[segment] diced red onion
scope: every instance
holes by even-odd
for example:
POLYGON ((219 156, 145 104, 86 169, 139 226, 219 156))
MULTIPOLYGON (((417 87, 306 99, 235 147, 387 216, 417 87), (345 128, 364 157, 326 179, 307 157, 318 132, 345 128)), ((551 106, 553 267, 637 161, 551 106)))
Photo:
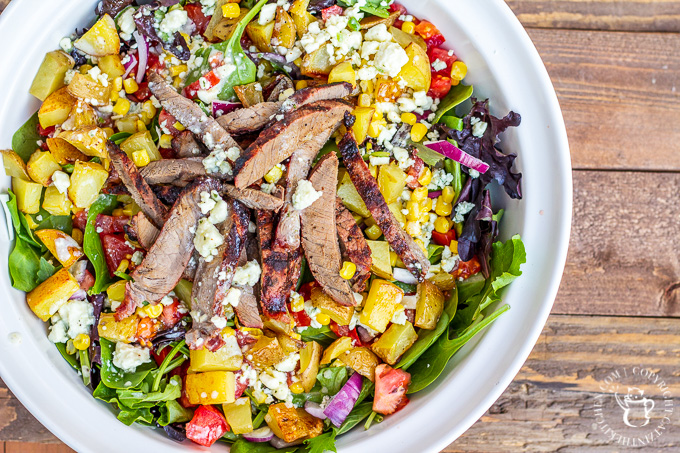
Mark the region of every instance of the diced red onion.
POLYGON ((137 65, 138 62, 135 54, 129 54, 128 56, 128 60, 124 65, 126 71, 123 76, 123 79, 126 79, 131 72, 137 65))
POLYGON ((267 442, 271 441, 274 437, 273 431, 267 426, 263 427, 246 434, 243 434, 243 438, 248 441, 253 442, 259 442, 257 443, 267 442))
POLYGON ((79 289, 68 299, 71 300, 85 300, 87 297, 87 293, 85 290, 79 289))
POLYGON ((426 122, 428 118, 433 112, 430 110, 426 110, 421 114, 414 112, 415 117, 416 115, 417 121, 425 120, 426 122))
POLYGON ((413 276, 410 271, 402 268, 395 267, 393 270, 393 276, 394 280, 399 281, 403 283, 410 284, 417 284, 418 280, 413 276))
POLYGON ((442 140, 434 142, 426 143, 425 146, 467 167, 475 170, 482 174, 486 173, 489 168, 489 165, 482 161, 461 150, 446 140, 442 140))
POLYGON ((69 270, 69 271, 77 281, 80 285, 84 279, 86 274, 85 274, 87 266, 87 260, 81 260, 73 264, 69 270))
POLYGON ((304 406, 305 411, 311 415, 324 421, 327 417, 324 412, 324 408, 322 408, 320 404, 311 401, 307 401, 304 406))
POLYGON ((333 397, 324 410, 324 413, 336 427, 340 427, 347 417, 353 408, 360 394, 363 382, 362 376, 355 372, 335 396, 333 397))
POLYGON ((136 76, 136 82, 141 83, 144 77, 147 68, 149 48, 145 37, 136 30, 133 34, 138 45, 139 63, 136 76))
POLYGON ((214 117, 217 117, 231 112, 239 108, 243 105, 237 102, 221 101, 212 101, 212 113, 214 117))
POLYGON ((436 191, 434 191, 428 192, 428 198, 436 199, 437 198, 442 194, 442 191, 440 190, 436 191))

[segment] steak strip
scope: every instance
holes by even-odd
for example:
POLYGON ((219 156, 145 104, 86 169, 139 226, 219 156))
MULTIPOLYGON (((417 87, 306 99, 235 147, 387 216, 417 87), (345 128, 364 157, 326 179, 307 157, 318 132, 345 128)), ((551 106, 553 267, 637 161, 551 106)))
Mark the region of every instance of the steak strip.
POLYGON ((266 210, 271 210, 275 211, 280 209, 283 205, 283 200, 261 191, 261 190, 248 188, 242 189, 238 189, 233 186, 228 184, 223 184, 223 192, 228 196, 243 203, 247 207, 251 209, 266 210))
POLYGON ((356 306, 356 301, 352 293, 349 282, 340 276, 341 256, 337 235, 335 210, 338 173, 338 159, 335 153, 330 153, 323 157, 317 164, 310 174, 309 179, 315 190, 322 192, 322 196, 311 205, 301 211, 301 222, 302 244, 311 272, 324 291, 339 304, 346 306, 356 306))
MULTIPOLYGON (((239 288, 241 292, 238 303, 234 310, 241 325, 246 327, 262 329, 264 327, 258 308, 258 303, 254 293, 254 289, 249 286, 244 286, 239 288)), ((253 241, 252 238, 247 238, 246 246, 242 251, 237 266, 244 266, 248 260, 248 256, 247 249, 253 241)))
POLYGON ((161 231, 153 225, 153 224, 144 213, 140 211, 131 218, 129 224, 128 235, 137 241, 145 250, 149 250, 156 240, 161 231))
POLYGON ((168 210, 155 195, 131 159, 116 145, 112 141, 107 141, 107 150, 113 166, 127 189, 134 200, 154 224, 157 228, 162 228, 168 216, 168 210))
POLYGON ((341 198, 336 198, 336 212, 335 210, 337 233, 341 252, 344 260, 352 262, 356 265, 356 272, 350 281, 353 291, 360 293, 365 290, 366 282, 370 277, 370 271, 372 263, 372 254, 364 235, 350 212, 342 203, 341 198))
POLYGON ((183 194, 173 207, 167 220, 163 226, 157 239, 139 266, 131 273, 132 281, 127 282, 124 301, 117 310, 115 317, 119 320, 130 315, 146 301, 152 304, 156 304, 173 289, 182 276, 194 250, 193 241, 198 220, 204 216, 198 205, 201 200, 200 193, 206 191, 219 190, 220 183, 214 179, 204 178, 193 183, 186 187, 183 194))
POLYGON ((162 184, 170 184, 180 187, 184 187, 189 183, 198 177, 207 175, 204 165, 200 160, 186 159, 163 159, 151 162, 139 170, 146 183, 151 185, 162 184))
POLYGON ((359 151, 357 144, 351 131, 344 136, 339 145, 343 160, 352 181, 371 214, 390 245, 400 258, 408 270, 421 282, 425 279, 430 263, 422 250, 404 230, 389 209, 375 179, 371 174, 359 151))

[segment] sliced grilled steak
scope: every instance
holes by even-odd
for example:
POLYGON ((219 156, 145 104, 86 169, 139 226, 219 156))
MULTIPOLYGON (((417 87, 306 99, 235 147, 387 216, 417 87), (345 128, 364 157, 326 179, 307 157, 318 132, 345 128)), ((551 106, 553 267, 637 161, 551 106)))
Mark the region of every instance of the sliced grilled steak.
POLYGON ((151 185, 160 184, 171 184, 179 187, 183 187, 198 177, 207 175, 205 168, 200 160, 186 159, 162 159, 160 160, 151 162, 140 169, 140 173, 147 183, 151 185))
POLYGON ((177 156, 177 157, 182 158, 193 157, 208 154, 208 153, 195 139, 191 131, 184 131, 172 140, 172 148, 177 156))
POLYGON ((301 106, 323 100, 340 99, 347 97, 352 93, 353 89, 352 85, 346 82, 337 82, 328 84, 305 88, 298 91, 288 98, 284 103, 281 110, 285 112, 293 110, 301 106))
POLYGON ((245 150, 237 160, 234 167, 236 173, 235 184, 236 188, 245 188, 262 178, 272 167, 289 157, 299 148, 314 147, 320 149, 339 126, 346 112, 351 110, 351 105, 343 101, 335 100, 324 100, 301 107, 293 112, 287 113, 284 118, 264 131, 252 145, 245 150))
POLYGON ((361 230, 349 210, 345 208, 341 201, 338 197, 336 200, 336 225, 340 248, 344 260, 352 262, 356 265, 356 272, 350 281, 353 291, 359 293, 364 291, 366 282, 370 277, 370 270, 372 263, 372 257, 371 250, 361 230))
POLYGON ((158 199, 164 203, 164 204, 172 206, 180 196, 182 192, 182 187, 172 186, 173 185, 165 186, 155 185, 151 186, 152 190, 158 199))
POLYGON ((231 200, 231 227, 225 239, 225 243, 229 245, 224 255, 222 270, 225 274, 218 282, 218 289, 216 297, 221 305, 227 292, 231 286, 235 270, 241 257, 245 251, 246 244, 250 219, 250 214, 246 206, 242 203, 236 200, 231 200))
POLYGON ((145 250, 149 250, 156 240, 161 231, 153 225, 153 224, 144 213, 140 211, 130 219, 129 228, 127 232, 129 236, 133 237, 145 250))
POLYGON ((283 205, 283 200, 274 196, 265 193, 260 190, 247 188, 243 189, 238 189, 231 185, 225 184, 223 186, 223 191, 228 196, 239 201, 249 208, 261 210, 279 210, 283 205))
POLYGON ((193 282, 195 279, 198 265, 198 261, 201 255, 194 249, 187 265, 182 275, 182 279, 184 279, 193 282))
POLYGON ((429 268, 429 262, 422 250, 404 230, 389 209, 379 189, 376 181, 371 174, 359 151, 357 144, 352 133, 348 132, 344 137, 339 146, 342 154, 344 164, 352 181, 374 219, 392 248, 397 254, 410 272, 420 281, 424 280, 429 268))
POLYGON ((239 320, 240 324, 246 327, 262 329, 264 326, 258 310, 258 306, 257 299, 254 294, 252 287, 238 288, 241 290, 241 294, 238 305, 234 309, 235 312, 239 320))
POLYGON ((330 153, 322 158, 311 172, 309 180, 317 191, 321 191, 323 195, 310 206, 301 211, 302 246, 311 272, 324 291, 338 303, 347 306, 354 306, 356 303, 348 281, 340 277, 341 256, 336 228, 335 206, 338 171, 338 160, 335 153, 330 153))
POLYGON ((135 165, 125 153, 116 145, 112 141, 107 141, 107 150, 113 166, 132 197, 141 209, 158 228, 162 228, 168 215, 168 210, 155 195, 152 190, 143 178, 135 165))
POLYGON ((145 300, 154 305, 174 288, 181 277, 189 261, 194 250, 193 241, 198 220, 204 216, 197 204, 201 201, 200 193, 204 191, 219 190, 220 183, 212 179, 207 178, 198 180, 186 187, 184 192, 173 208, 159 235, 142 262, 131 274, 132 280, 126 284, 126 292, 124 301, 118 309, 116 315, 118 321, 134 313, 135 309, 143 305, 145 300))
POLYGON ((260 300, 264 314, 271 317, 287 312, 286 302, 296 282, 292 280, 293 267, 287 252, 273 250, 276 214, 271 211, 258 210, 256 216, 262 269, 261 280, 261 289, 260 300))
POLYGON ((168 84, 163 77, 152 71, 149 74, 149 83, 148 87, 165 109, 185 127, 194 134, 198 136, 210 151, 221 149, 225 150, 235 147, 239 149, 238 145, 234 140, 214 118, 205 114, 201 108, 195 103, 176 92, 173 87, 168 84))
POLYGON ((228 113, 217 118, 217 121, 228 133, 238 135, 257 131, 261 129, 265 126, 272 116, 276 115, 281 107, 282 102, 265 102, 259 103, 247 108, 242 108, 228 113))

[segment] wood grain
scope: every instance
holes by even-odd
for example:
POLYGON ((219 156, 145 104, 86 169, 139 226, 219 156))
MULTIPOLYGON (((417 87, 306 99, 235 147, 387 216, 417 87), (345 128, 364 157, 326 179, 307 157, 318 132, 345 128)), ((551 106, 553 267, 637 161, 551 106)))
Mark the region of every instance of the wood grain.
MULTIPOLYGON (((75 451, 63 444, 28 443, 22 442, 6 442, 4 445, 4 453, 70 453, 75 451)), ((0 447, 3 446, 0 442, 0 447)))
POLYGON ((528 30, 548 70, 558 95, 567 127, 574 169, 596 169, 680 170, 680 154, 676 151, 680 138, 680 89, 680 34, 642 33, 623 33, 561 30, 528 30))
POLYGON ((512 9, 525 27, 607 30, 674 32, 680 31, 680 0, 675 0, 505 0, 512 9))

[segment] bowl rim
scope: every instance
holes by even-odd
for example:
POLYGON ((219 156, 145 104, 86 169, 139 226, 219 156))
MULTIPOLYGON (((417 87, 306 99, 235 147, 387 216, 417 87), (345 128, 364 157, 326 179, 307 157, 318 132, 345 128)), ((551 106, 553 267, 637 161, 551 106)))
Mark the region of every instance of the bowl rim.
MULTIPOLYGON (((439 439, 433 441, 426 447, 433 451, 442 449, 466 431, 500 396, 517 374, 532 350, 548 318, 557 293, 566 261, 571 227, 572 207, 572 187, 571 164, 566 129, 557 97, 546 69, 532 41, 508 5, 503 0, 486 0, 500 13, 516 39, 520 40, 524 56, 529 60, 539 82, 535 89, 544 97, 547 104, 546 110, 550 113, 550 124, 553 125, 552 133, 555 139, 557 164, 559 168, 562 193, 559 230, 554 233, 558 240, 555 244, 555 264, 551 279, 547 285, 546 296, 536 315, 537 321, 530 327, 525 340, 509 366, 505 370, 503 376, 479 404, 465 416, 465 420, 442 433, 439 439)), ((36 419, 67 444, 78 451, 87 451, 89 447, 81 441, 79 437, 52 418, 40 403, 22 383, 15 379, 3 360, 0 360, 0 374, 8 387, 36 419)), ((0 16, 0 30, 4 30, 29 2, 22 0, 13 0, 0 16)))

